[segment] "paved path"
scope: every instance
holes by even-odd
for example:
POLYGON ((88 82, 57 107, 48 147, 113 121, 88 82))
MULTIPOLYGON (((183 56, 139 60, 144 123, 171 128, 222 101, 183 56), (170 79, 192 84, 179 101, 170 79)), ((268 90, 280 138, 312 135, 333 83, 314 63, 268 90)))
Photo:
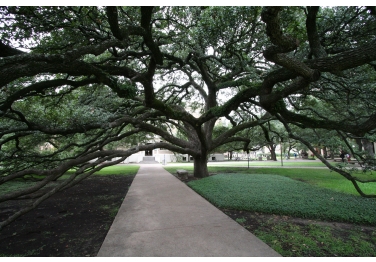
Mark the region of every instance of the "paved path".
POLYGON ((142 165, 141 166, 108 233, 97 256, 167 257, 193 257, 197 256, 224 257, 230 256, 234 257, 249 256, 268 257, 280 255, 260 240, 188 187, 175 177, 163 169, 160 164, 142 165))

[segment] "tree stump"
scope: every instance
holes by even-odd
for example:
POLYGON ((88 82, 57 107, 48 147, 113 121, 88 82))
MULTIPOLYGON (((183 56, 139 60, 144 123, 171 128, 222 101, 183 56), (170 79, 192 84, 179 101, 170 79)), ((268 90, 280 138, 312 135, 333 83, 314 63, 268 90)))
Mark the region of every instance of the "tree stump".
POLYGON ((188 171, 184 170, 177 170, 177 174, 180 179, 188 179, 188 171))

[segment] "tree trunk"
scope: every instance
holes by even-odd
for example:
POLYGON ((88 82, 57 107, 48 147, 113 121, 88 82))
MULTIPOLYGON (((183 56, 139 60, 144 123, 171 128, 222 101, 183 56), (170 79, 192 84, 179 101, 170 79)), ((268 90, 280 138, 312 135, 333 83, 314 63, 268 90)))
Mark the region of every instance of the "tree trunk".
POLYGON ((373 149, 373 142, 372 144, 369 140, 365 139, 362 139, 362 143, 364 148, 364 152, 365 150, 369 156, 374 156, 375 154, 375 153, 373 149))
POLYGON ((329 157, 328 156, 327 147, 325 146, 323 147, 323 151, 324 157, 325 159, 329 157))
POLYGON ((198 156, 194 157, 194 177, 198 178, 202 178, 210 176, 209 175, 207 165, 207 160, 206 156, 198 156))
MULTIPOLYGON (((269 148, 271 155, 271 160, 277 161, 276 152, 275 153, 276 144, 275 146, 272 142, 269 147, 268 145, 268 149, 269 148)), ((282 158, 282 154, 281 152, 281 156, 282 158)))
POLYGON ((277 161, 276 153, 274 148, 273 146, 271 152, 270 150, 271 156, 271 160, 277 161))
POLYGON ((355 139, 355 140, 358 147, 358 151, 362 151, 363 148, 362 141, 360 138, 359 138, 355 139))
POLYGON ((290 154, 293 147, 290 145, 289 146, 287 151, 288 157, 289 160, 290 158, 290 154))

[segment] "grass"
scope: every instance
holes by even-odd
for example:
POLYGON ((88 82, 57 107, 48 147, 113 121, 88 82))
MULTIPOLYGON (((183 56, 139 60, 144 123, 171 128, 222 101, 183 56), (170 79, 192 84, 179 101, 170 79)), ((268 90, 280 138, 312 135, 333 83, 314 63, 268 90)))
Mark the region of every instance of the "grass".
MULTIPOLYGON (((135 175, 138 171, 140 166, 136 165, 117 165, 115 166, 106 167, 99 171, 93 174, 94 175, 100 176, 115 175, 135 175)), ((10 181, 1 185, 0 186, 0 190, 1 194, 5 194, 11 192, 13 192, 24 189, 31 186, 35 184, 35 182, 28 180, 27 181, 20 179, 17 179, 10 181)), ((60 176, 59 180, 63 180, 68 178, 69 176, 73 171, 69 171, 61 177, 60 176)), ((55 182, 50 182, 53 183, 57 183, 55 182)))
MULTIPOLYGON (((303 162, 299 161, 289 160, 285 161, 284 159, 283 164, 283 166, 288 167, 297 167, 301 166, 314 167, 325 167, 325 166, 322 162, 312 161, 307 161, 303 162)), ((281 162, 279 161, 250 161, 249 164, 250 167, 255 166, 272 166, 281 167, 281 162)), ((247 167, 248 165, 248 161, 239 161, 231 162, 233 161, 229 162, 210 162, 209 165, 215 166, 234 165, 243 167, 247 167)))
MULTIPOLYGON (((266 167, 260 168, 249 168, 226 166, 227 167, 213 166, 208 166, 209 173, 231 173, 254 174, 270 174, 284 176, 296 180, 302 181, 312 185, 333 190, 334 191, 360 196, 359 194, 355 189, 351 182, 346 179, 337 173, 333 172, 328 169, 317 168, 270 168, 266 167)), ((376 183, 367 183, 363 184, 359 184, 360 188, 367 194, 376 194, 376 183)), ((192 173, 193 171, 193 166, 184 166, 170 165, 165 167, 166 170, 171 173, 176 173, 176 169, 184 169, 192 173)), ((372 177, 368 175, 356 175, 359 177, 365 179, 372 179, 372 177)))
MULTIPOLYGON (((118 175, 134 175, 138 172, 139 168, 139 166, 137 165, 114 165, 116 166, 112 166, 106 167, 95 173, 93 175, 99 176, 118 175)), ((61 177, 59 178, 60 180, 69 178, 69 174, 70 174, 74 172, 75 171, 71 170, 69 171, 61 177)))
POLYGON ((99 171, 94 174, 95 175, 103 176, 110 175, 135 175, 138 171, 140 166, 138 165, 118 165, 114 166, 106 167, 99 171))
MULTIPOLYGON (((312 185, 333 190, 339 192, 356 195, 358 196, 359 194, 355 189, 352 183, 339 174, 335 172, 331 171, 327 169, 316 169, 312 168, 308 169, 298 168, 261 168, 259 169, 251 169, 243 170, 241 171, 250 174, 273 174, 288 177, 297 180, 305 182, 312 185)), ((367 183, 365 184, 359 184, 360 188, 366 193, 371 194, 376 194, 376 183, 367 183)), ((362 177, 364 179, 368 179, 373 177, 362 175, 358 175, 358 177, 362 177)), ((241 170, 237 170, 238 172, 241 170)))
POLYGON ((0 185, 0 195, 18 191, 26 188, 33 185, 35 183, 30 181, 24 181, 14 180, 0 185))
MULTIPOLYGON (((325 167, 325 166, 322 162, 318 161, 306 160, 308 161, 283 160, 283 166, 288 167, 297 167, 301 166, 312 167, 325 167)), ((248 167, 248 161, 244 160, 241 161, 230 161, 208 162, 209 167, 210 166, 231 166, 244 167, 248 167)), ((264 167, 270 166, 281 167, 281 162, 279 161, 249 161, 249 165, 250 167, 255 166, 266 166, 264 167)), ((190 166, 194 167, 192 162, 185 162, 183 163, 170 163, 167 165, 171 166, 176 165, 188 167, 190 166)))

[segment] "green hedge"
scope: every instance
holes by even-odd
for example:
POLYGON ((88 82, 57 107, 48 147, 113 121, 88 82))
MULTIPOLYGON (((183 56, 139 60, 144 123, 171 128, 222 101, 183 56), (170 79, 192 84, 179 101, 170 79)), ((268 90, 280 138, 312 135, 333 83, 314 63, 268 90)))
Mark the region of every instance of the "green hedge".
POLYGON ((376 199, 368 199, 313 186, 303 182, 293 180, 289 178, 276 175, 260 174, 255 175, 249 174, 220 174, 203 179, 189 182, 188 185, 194 190, 216 206, 222 208, 252 211, 306 218, 362 224, 376 225, 376 199))

